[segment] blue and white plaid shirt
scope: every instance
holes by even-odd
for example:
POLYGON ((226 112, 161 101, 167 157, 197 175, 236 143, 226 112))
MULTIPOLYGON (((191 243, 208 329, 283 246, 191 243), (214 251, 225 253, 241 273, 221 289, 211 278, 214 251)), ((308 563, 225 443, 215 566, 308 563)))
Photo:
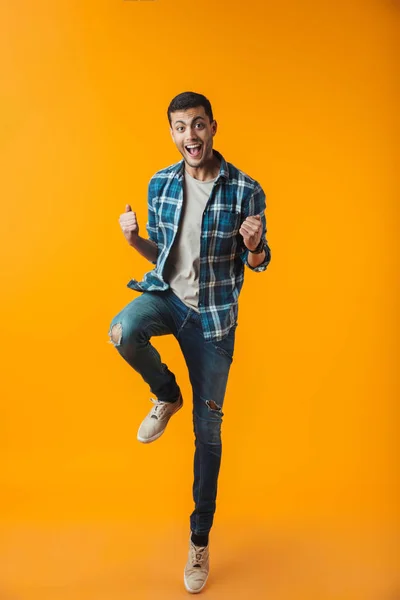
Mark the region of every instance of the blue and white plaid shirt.
MULTIPOLYGON (((265 195, 259 183, 226 161, 220 153, 214 149, 214 153, 221 161, 220 172, 215 182, 203 214, 200 247, 199 299, 198 308, 201 318, 205 340, 222 340, 237 322, 238 310, 238 298, 244 281, 244 265, 258 272, 266 270, 271 258, 271 252, 266 239, 265 195), (264 242, 265 258, 261 264, 253 269, 247 261, 248 251, 239 232, 242 223, 248 216, 261 215, 263 227, 262 238, 264 242)), ((144 275, 142 282, 132 279, 126 286, 137 291, 162 291, 168 289, 169 285, 163 278, 163 271, 178 229, 183 199, 183 182, 185 165, 184 159, 159 171, 150 179, 148 190, 148 221, 146 227, 149 238, 158 245, 158 254, 154 269, 144 275)))

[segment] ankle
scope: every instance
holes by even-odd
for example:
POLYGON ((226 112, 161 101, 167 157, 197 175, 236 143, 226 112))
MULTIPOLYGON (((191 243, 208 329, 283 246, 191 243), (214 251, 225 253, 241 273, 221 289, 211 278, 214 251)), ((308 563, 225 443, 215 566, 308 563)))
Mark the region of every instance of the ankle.
POLYGON ((199 546, 207 546, 209 542, 209 534, 196 534, 192 532, 191 536, 191 540, 194 545, 199 546))

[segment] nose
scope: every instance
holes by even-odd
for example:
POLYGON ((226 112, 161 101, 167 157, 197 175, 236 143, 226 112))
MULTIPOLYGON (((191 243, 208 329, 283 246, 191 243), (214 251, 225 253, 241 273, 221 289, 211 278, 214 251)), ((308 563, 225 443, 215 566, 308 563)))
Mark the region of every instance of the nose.
POLYGON ((189 138, 185 140, 185 145, 198 142, 197 136, 195 135, 194 134, 194 130, 192 129, 188 132, 189 138))

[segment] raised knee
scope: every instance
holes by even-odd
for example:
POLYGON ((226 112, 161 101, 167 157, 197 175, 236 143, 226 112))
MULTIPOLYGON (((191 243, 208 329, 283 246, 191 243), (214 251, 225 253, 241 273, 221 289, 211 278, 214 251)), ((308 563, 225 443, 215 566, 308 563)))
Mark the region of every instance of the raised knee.
POLYGON ((139 324, 134 320, 129 321, 125 319, 123 319, 112 324, 109 333, 109 343, 110 343, 117 347, 129 345, 131 352, 149 340, 148 336, 139 328, 139 324))
POLYGON ((120 346, 122 339, 122 325, 121 323, 117 323, 112 326, 110 331, 109 333, 110 339, 110 343, 111 343, 116 346, 120 346))

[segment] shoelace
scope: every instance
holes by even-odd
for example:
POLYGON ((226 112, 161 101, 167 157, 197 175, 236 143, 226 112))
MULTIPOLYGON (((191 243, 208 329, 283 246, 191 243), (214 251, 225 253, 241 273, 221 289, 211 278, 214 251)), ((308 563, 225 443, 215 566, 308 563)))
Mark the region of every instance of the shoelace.
POLYGON ((163 414, 164 414, 167 407, 165 402, 163 402, 152 398, 150 399, 155 405, 151 411, 150 416, 150 418, 154 418, 158 419, 162 418, 163 414))
POLYGON ((195 546, 192 542, 191 547, 191 559, 192 567, 194 567, 201 568, 205 557, 205 553, 206 547, 203 547, 195 546))

